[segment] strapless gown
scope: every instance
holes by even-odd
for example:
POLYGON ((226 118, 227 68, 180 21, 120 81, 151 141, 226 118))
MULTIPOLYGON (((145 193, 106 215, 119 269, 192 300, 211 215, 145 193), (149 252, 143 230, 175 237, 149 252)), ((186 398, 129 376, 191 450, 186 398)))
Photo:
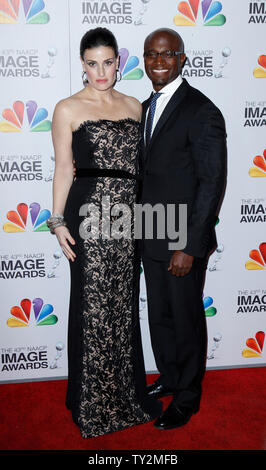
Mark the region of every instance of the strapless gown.
MULTIPOLYGON (((71 409, 74 422, 80 427, 81 435, 85 438, 97 436, 123 429, 152 420, 161 413, 162 405, 160 401, 152 399, 146 395, 146 381, 139 320, 139 288, 140 260, 137 243, 134 238, 116 237, 104 239, 99 230, 99 237, 84 237, 84 230, 92 230, 88 213, 80 215, 80 208, 91 203, 101 211, 109 200, 111 208, 114 204, 126 204, 131 210, 132 215, 139 187, 138 178, 139 174, 138 161, 140 136, 140 123, 129 118, 117 121, 105 120, 83 122, 78 129, 73 132, 72 149, 77 173, 69 192, 65 207, 64 216, 71 234, 76 242, 72 247, 76 254, 75 262, 70 262, 71 282, 68 327, 68 381, 66 401, 67 408, 71 409)), ((111 216, 110 226, 119 220, 120 214, 111 216)))

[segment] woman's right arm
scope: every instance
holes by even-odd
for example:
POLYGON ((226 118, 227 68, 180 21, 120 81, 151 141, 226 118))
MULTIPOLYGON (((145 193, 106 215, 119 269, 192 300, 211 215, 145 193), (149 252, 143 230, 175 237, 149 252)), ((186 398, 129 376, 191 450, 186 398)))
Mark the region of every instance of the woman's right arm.
MULTIPOLYGON (((72 143, 71 114, 69 105, 66 104, 65 100, 61 100, 56 106, 54 112, 52 123, 52 136, 55 155, 55 168, 53 180, 53 214, 63 214, 68 194, 73 181, 73 166, 72 143)), ((68 242, 74 244, 75 242, 66 226, 58 226, 54 230, 62 250, 68 259, 75 260, 75 253, 71 249, 68 242)))

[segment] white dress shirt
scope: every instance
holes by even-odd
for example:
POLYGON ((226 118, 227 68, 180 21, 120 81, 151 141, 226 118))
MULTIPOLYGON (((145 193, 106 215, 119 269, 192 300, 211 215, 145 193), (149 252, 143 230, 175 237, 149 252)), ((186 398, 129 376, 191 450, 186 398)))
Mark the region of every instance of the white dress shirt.
MULTIPOLYGON (((171 82, 161 89, 159 92, 162 93, 159 97, 156 102, 156 107, 153 122, 151 134, 152 135, 154 129, 161 115, 172 96, 179 87, 183 81, 182 77, 180 74, 176 79, 171 82)), ((146 114, 146 120, 147 122, 148 111, 146 114)))

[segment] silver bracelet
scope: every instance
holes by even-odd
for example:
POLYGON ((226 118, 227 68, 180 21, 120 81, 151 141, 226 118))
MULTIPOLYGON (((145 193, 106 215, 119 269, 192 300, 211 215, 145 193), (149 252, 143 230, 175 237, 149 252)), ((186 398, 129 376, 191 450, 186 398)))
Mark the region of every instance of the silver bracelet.
POLYGON ((55 218, 59 219, 63 219, 65 217, 61 214, 57 213, 53 213, 49 218, 50 219, 55 219, 55 218))
POLYGON ((66 226, 66 223, 62 214, 52 214, 46 222, 48 227, 50 230, 51 234, 55 234, 54 229, 59 226, 66 226))

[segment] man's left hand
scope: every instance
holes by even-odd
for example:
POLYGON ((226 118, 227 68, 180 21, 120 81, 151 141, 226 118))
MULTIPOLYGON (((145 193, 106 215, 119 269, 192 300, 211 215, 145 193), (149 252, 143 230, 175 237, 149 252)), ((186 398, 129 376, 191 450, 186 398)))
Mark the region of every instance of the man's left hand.
POLYGON ((170 263, 167 271, 171 271, 173 275, 180 277, 182 277, 189 273, 191 269, 193 263, 194 257, 185 253, 181 251, 175 251, 171 258, 170 263))

